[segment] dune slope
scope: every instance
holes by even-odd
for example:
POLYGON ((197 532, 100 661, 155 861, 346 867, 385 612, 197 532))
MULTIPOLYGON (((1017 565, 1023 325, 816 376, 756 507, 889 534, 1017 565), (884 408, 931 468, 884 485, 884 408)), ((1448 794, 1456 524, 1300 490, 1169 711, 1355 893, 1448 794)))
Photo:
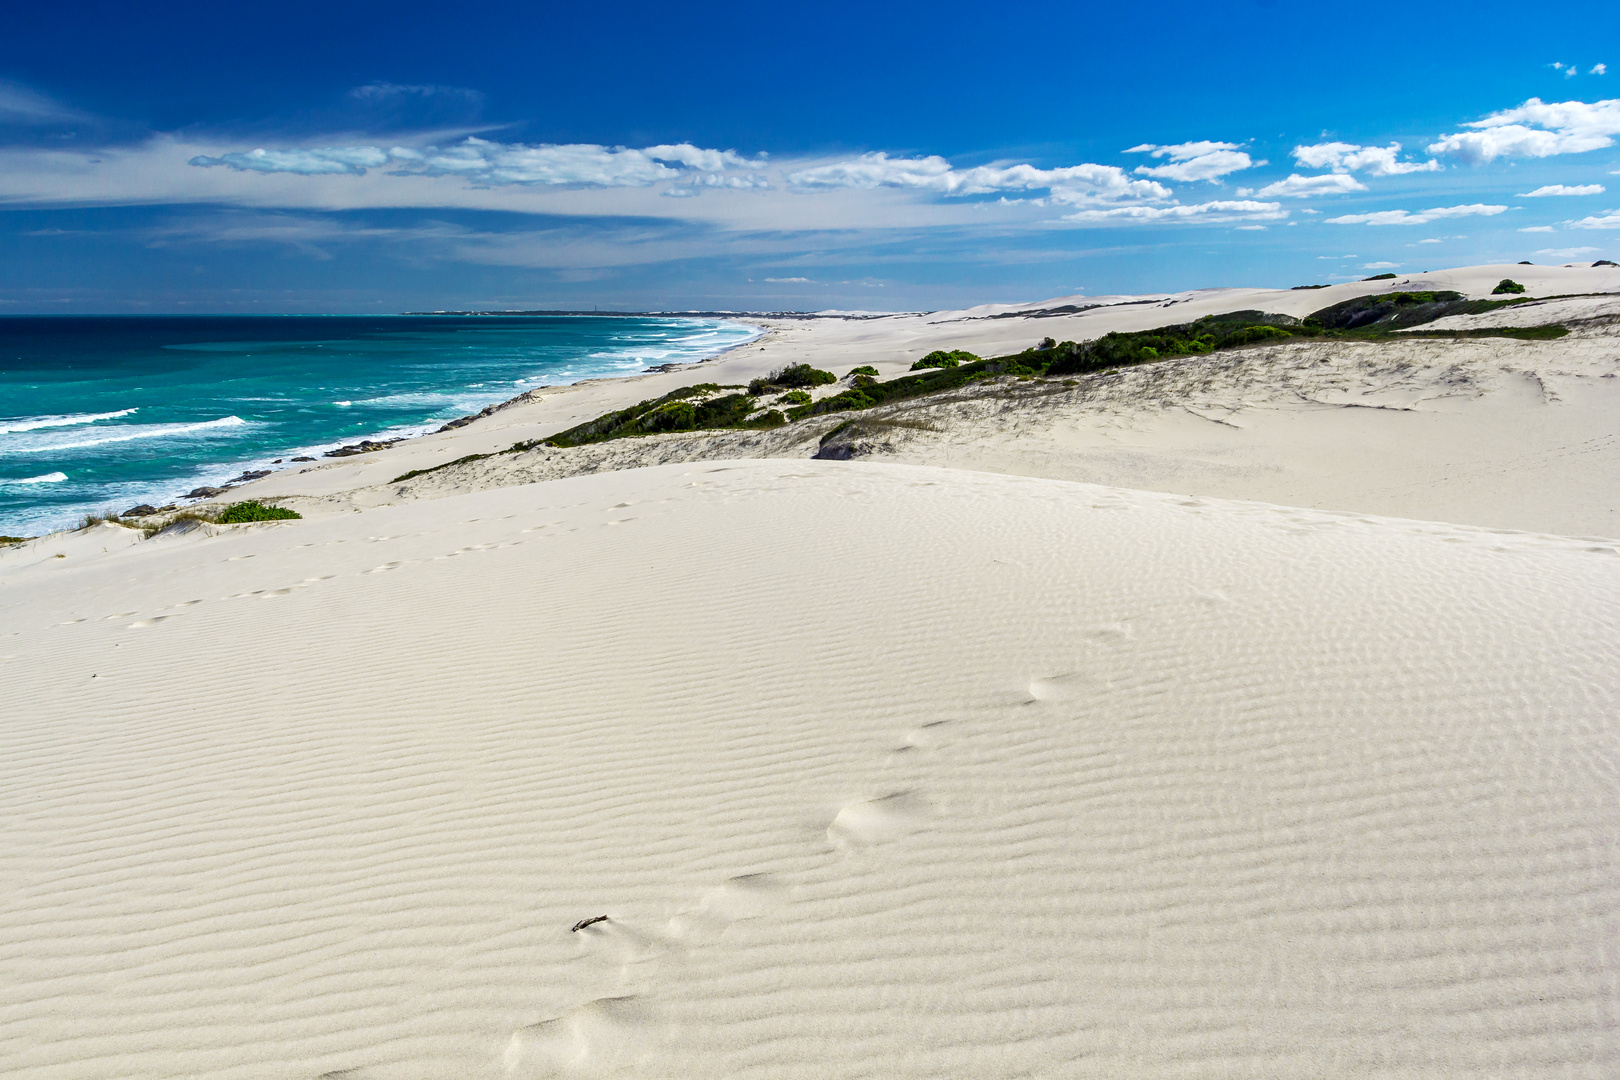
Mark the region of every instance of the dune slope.
POLYGON ((52 558, 0 557, 0 658, 8 718, 0 728, 0 853, 8 900, 0 912, 0 1052, 14 1077, 1013 1077, 1604 1077, 1616 1062, 1620 674, 1620 558, 1611 544, 894 464, 775 460, 675 465, 582 477, 52 558))

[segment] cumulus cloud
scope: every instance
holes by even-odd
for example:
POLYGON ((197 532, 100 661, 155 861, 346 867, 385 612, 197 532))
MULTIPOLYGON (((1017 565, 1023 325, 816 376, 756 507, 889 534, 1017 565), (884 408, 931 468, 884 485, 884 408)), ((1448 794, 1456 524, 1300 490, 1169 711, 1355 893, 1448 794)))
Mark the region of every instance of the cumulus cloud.
POLYGON ((1600 184, 1577 185, 1571 186, 1560 184, 1542 186, 1530 192, 1521 193, 1516 197, 1529 198, 1559 196, 1583 196, 1601 194, 1605 192, 1607 188, 1600 184))
POLYGON ((1084 210, 1064 216, 1063 220, 1077 222, 1156 222, 1198 220, 1216 222, 1239 220, 1273 220, 1287 217, 1288 212, 1281 209, 1280 203, 1248 200, 1223 200, 1191 205, 1176 205, 1157 207, 1136 205, 1101 209, 1084 210))
MULTIPOLYGON (((201 167, 223 166, 240 171, 308 175, 339 174, 364 175, 367 170, 389 166, 394 175, 457 176, 481 186, 530 185, 534 186, 641 187, 682 177, 684 169, 716 174, 730 168, 759 164, 730 151, 706 149, 683 143, 635 149, 587 144, 508 144, 471 137, 451 146, 426 148, 358 146, 278 150, 261 149, 190 158, 190 164, 201 167)), ((754 178, 740 178, 736 185, 721 181, 720 186, 760 186, 754 178)))
POLYGON ((1596 75, 1605 75, 1607 70, 1605 63, 1597 63, 1590 69, 1589 73, 1596 75))
POLYGON ((1581 219, 1564 223, 1569 227, 1587 229, 1620 229, 1620 210, 1611 210, 1599 215, 1590 216, 1581 219))
POLYGON ((1427 148, 1430 154, 1451 154, 1472 165, 1487 163, 1499 157, 1536 158, 1601 149, 1614 145, 1614 136, 1620 133, 1620 98, 1588 103, 1577 101, 1545 103, 1533 97, 1519 107, 1492 114, 1482 120, 1463 125, 1476 130, 1443 136, 1427 148))
POLYGON ((1493 216, 1506 211, 1508 207, 1499 205, 1470 204, 1450 207, 1440 207, 1414 212, 1395 210, 1347 215, 1325 219, 1327 223, 1380 225, 1401 224, 1421 224, 1440 219, 1469 216, 1493 216))
POLYGON ((1125 153, 1149 153, 1156 158, 1168 158, 1170 163, 1162 166, 1140 166, 1135 170, 1136 174, 1186 182, 1205 181, 1213 182, 1230 173, 1250 168, 1255 164, 1247 153, 1240 151, 1237 144, 1207 141, 1167 145, 1143 144, 1127 149, 1125 153))
POLYGON ((892 158, 880 151, 855 158, 813 166, 788 173, 787 184, 800 191, 891 188, 919 189, 952 196, 1049 190, 1054 201, 1070 204, 1130 199, 1159 200, 1170 198, 1170 190, 1153 181, 1134 181, 1119 167, 1094 164, 1042 169, 1026 164, 982 166, 957 170, 944 157, 892 158))
POLYGON ((1302 198, 1367 190, 1366 186, 1357 181, 1354 177, 1344 173, 1331 173, 1308 177, 1292 174, 1284 180, 1273 183, 1254 193, 1259 198, 1287 197, 1292 198, 1302 198))
POLYGON ((1440 163, 1432 160, 1422 163, 1398 160, 1401 150, 1400 143, 1391 143, 1388 147, 1366 146, 1342 142, 1329 142, 1317 144, 1296 146, 1291 154, 1303 168, 1329 168, 1338 173, 1359 171, 1371 176, 1387 176, 1440 170, 1440 163))

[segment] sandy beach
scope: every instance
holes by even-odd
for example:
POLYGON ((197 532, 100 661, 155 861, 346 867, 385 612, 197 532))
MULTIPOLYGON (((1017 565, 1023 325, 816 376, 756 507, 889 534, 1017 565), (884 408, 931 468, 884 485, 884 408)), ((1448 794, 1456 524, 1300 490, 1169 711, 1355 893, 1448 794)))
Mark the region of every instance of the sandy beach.
POLYGON ((0 911, 0 1048, 8 1074, 26 1078, 1026 1077, 1610 1078, 1620 1060, 1620 788, 1620 267, 1482 266, 1306 290, 1221 289, 863 318, 770 319, 753 345, 678 370, 537 391, 470 424, 368 454, 286 470, 227 494, 293 507, 303 520, 143 533, 109 524, 0 549, 0 791, 7 904, 0 911), (791 363, 894 377, 934 348, 997 354, 1248 309, 1294 315, 1390 289, 1448 289, 1483 298, 1506 276, 1553 300, 1448 320, 1448 329, 1562 324, 1567 337, 1279 342, 1062 380, 995 380, 850 416, 818 416, 772 430, 685 433, 495 454, 686 384, 746 382, 791 363), (496 456, 396 479, 478 453, 496 456))

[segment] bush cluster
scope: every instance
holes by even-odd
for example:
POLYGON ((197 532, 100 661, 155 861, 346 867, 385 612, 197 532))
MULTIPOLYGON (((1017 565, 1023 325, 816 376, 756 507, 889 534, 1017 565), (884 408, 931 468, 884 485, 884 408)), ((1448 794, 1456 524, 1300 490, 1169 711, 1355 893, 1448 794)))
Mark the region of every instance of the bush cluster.
POLYGON ((1502 279, 1492 291, 1492 295, 1505 294, 1523 294, 1526 290, 1525 286, 1510 279, 1502 279))
POLYGON ((911 371, 933 368, 945 369, 978 362, 981 358, 964 350, 937 350, 928 354, 911 365, 911 371))
POLYGON ((301 519, 301 515, 293 510, 276 506, 267 506, 255 500, 236 503, 226 508, 214 519, 217 524, 233 524, 277 520, 301 519))
POLYGON ((778 369, 765 377, 752 380, 747 387, 748 393, 755 396, 793 389, 806 389, 834 383, 838 380, 831 373, 803 363, 798 363, 778 369))

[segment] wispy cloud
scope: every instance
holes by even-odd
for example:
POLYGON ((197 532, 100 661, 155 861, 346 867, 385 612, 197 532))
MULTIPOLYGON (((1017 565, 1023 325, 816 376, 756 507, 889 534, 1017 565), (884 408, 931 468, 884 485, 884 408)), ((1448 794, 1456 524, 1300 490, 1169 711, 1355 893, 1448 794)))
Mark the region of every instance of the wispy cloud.
POLYGON ((18 84, 0 81, 0 124, 28 126, 74 123, 89 119, 88 114, 64 105, 46 96, 18 84))
POLYGON ((1599 252, 1600 248, 1588 246, 1538 250, 1535 254, 1556 259, 1572 259, 1584 255, 1599 252))
POLYGON ((1141 206, 1127 206, 1104 209, 1083 210, 1065 216, 1062 220, 1076 222, 1145 222, 1201 220, 1213 223, 1240 220, 1272 220, 1286 218, 1288 214, 1278 203, 1247 200, 1223 200, 1191 205, 1174 205, 1161 207, 1141 206))
POLYGON ((1585 217, 1581 219, 1563 223, 1568 227, 1586 229, 1620 229, 1620 210, 1610 210, 1603 214, 1585 217))
POLYGON ((1397 262, 1381 261, 1375 261, 1364 265, 1360 268, 1370 270, 1385 270, 1399 267, 1401 264, 1397 262))
POLYGON ((1528 198, 1563 196, 1587 196, 1605 193, 1606 189, 1602 184, 1592 184, 1571 186, 1560 184, 1542 186, 1529 192, 1521 193, 1515 197, 1528 198))
POLYGON ((962 196, 1009 192, 1050 191, 1053 200, 1065 203, 1134 199, 1161 200, 1171 197, 1170 189, 1151 181, 1132 181, 1121 168, 1090 163, 1044 170, 1028 164, 992 165, 957 170, 944 157, 892 158, 880 151, 855 158, 814 165, 789 172, 785 180, 794 189, 807 192, 851 189, 901 188, 928 191, 951 196, 962 196))
POLYGON ((391 166, 392 175, 455 176, 485 186, 527 185, 536 186, 642 187, 679 178, 684 168, 710 173, 759 164, 731 151, 704 149, 686 143, 634 149, 587 144, 508 144, 470 137, 453 146, 424 148, 357 146, 278 150, 257 149, 214 156, 199 155, 190 159, 190 165, 202 167, 222 166, 241 171, 310 175, 339 174, 364 175, 367 170, 391 166))
POLYGON ((769 283, 786 284, 817 284, 813 280, 805 277, 766 277, 763 280, 769 283))
POLYGON ((1536 226, 1520 228, 1517 231, 1521 233, 1552 233, 1556 231, 1553 226, 1536 226))
POLYGON ((1139 175, 1185 182, 1209 181, 1214 182, 1231 173, 1252 168, 1255 164, 1247 153, 1240 150, 1237 144, 1208 141, 1198 141, 1171 145, 1142 144, 1129 148, 1125 153, 1149 153, 1156 158, 1168 158, 1170 163, 1162 166, 1140 166, 1134 170, 1139 175))
POLYGON ((1504 110, 1465 125, 1475 131, 1445 135, 1427 148, 1429 153, 1454 155, 1469 164, 1484 164, 1499 158, 1537 158, 1602 149, 1614 145, 1614 136, 1620 133, 1620 98, 1588 103, 1577 101, 1546 103, 1533 97, 1517 108, 1504 110))
POLYGON ((1420 211, 1393 210, 1359 214, 1354 214, 1325 219, 1326 223, 1339 224, 1390 225, 1395 224, 1421 224, 1440 219, 1470 216, 1493 216, 1504 212, 1509 208, 1501 205, 1470 204, 1448 207, 1438 207, 1420 211))
POLYGON ((1368 190, 1366 186, 1346 173, 1331 173, 1309 177, 1293 174, 1283 180, 1275 182, 1252 193, 1261 198, 1287 197, 1292 198, 1303 198, 1368 190))
POLYGON ((1391 143, 1388 147, 1368 146, 1342 142, 1329 142, 1317 144, 1296 146, 1291 154, 1303 168, 1329 168, 1339 173, 1358 171, 1376 177, 1399 175, 1420 172, 1438 171, 1442 167, 1438 161, 1416 162, 1398 160, 1402 149, 1398 143, 1391 143))

